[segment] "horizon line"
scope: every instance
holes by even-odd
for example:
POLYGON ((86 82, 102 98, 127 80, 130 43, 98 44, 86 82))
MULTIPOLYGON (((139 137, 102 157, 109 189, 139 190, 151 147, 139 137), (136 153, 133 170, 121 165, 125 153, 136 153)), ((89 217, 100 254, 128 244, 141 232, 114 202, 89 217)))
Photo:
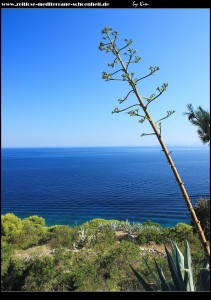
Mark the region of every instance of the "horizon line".
MULTIPOLYGON (((162 147, 159 145, 145 145, 141 146, 133 145, 117 145, 113 146, 15 146, 5 147, 1 147, 2 151, 4 149, 30 149, 47 148, 69 148, 135 148, 158 147, 162 147)), ((188 145, 186 144, 167 144, 167 147, 190 147, 188 148, 195 147, 206 147, 209 145, 197 144, 188 145)))

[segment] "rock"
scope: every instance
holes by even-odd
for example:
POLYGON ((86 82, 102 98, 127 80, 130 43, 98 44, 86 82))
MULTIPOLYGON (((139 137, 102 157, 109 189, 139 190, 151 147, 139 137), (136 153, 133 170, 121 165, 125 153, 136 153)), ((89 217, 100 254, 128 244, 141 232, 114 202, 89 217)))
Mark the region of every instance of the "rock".
POLYGON ((116 233, 115 231, 118 241, 120 241, 125 240, 130 242, 134 242, 136 240, 137 236, 137 235, 132 234, 122 231, 117 231, 116 233))
POLYGON ((152 248, 140 247, 140 249, 143 253, 144 251, 144 254, 151 254, 158 257, 162 257, 166 256, 166 254, 164 250, 160 250, 156 249, 156 243, 152 248))

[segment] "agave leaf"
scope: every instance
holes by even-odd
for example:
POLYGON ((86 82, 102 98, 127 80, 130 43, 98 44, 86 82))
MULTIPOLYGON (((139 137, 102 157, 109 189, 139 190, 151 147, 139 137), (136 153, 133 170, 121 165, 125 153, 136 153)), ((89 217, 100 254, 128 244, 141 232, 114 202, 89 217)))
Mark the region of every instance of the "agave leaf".
POLYGON ((175 262, 176 260, 176 255, 175 244, 171 239, 170 241, 172 253, 172 257, 175 262))
POLYGON ((176 261, 178 260, 180 270, 184 268, 184 257, 182 253, 175 242, 173 242, 173 243, 175 247, 176 255, 175 259, 176 257, 176 261))
POLYGON ((186 287, 183 280, 184 276, 183 277, 182 272, 183 268, 181 268, 181 264, 184 264, 184 258, 182 254, 179 249, 178 248, 176 244, 175 243, 176 251, 176 263, 177 271, 177 275, 179 279, 180 284, 183 291, 186 291, 186 287), (181 261, 181 255, 182 255, 183 261, 181 261))
POLYGON ((165 249, 167 256, 169 266, 172 278, 173 281, 176 289, 177 291, 181 291, 184 290, 184 284, 185 283, 181 282, 179 275, 178 277, 177 267, 174 262, 173 259, 170 254, 168 250, 165 245, 165 249))
POLYGON ((171 290, 172 291, 176 291, 176 289, 174 283, 171 281, 167 281, 167 283, 169 286, 171 290))
POLYGON ((171 289, 169 285, 168 285, 165 277, 161 269, 158 265, 155 259, 155 263, 159 277, 161 282, 162 290, 163 291, 171 291, 171 289))
POLYGON ((210 291, 210 270, 208 268, 205 268, 201 269, 200 273, 199 282, 199 291, 210 291))
POLYGON ((189 279, 188 283, 189 287, 187 288, 191 291, 194 291, 195 290, 194 286, 193 277, 193 273, 192 266, 191 255, 189 245, 187 239, 185 243, 184 260, 184 265, 185 269, 188 269, 189 271, 189 279))
POLYGON ((154 291, 154 290, 144 279, 134 268, 130 265, 131 268, 138 280, 146 291, 154 291))
POLYGON ((161 285, 158 279, 155 275, 154 273, 148 264, 147 261, 143 255, 143 259, 150 273, 155 281, 158 288, 161 289, 161 285))
POLYGON ((189 280, 190 276, 190 270, 188 269, 183 269, 184 275, 184 283, 186 290, 187 291, 191 291, 190 288, 189 280))
MULTIPOLYGON (((181 282, 185 282, 183 281, 184 277, 184 257, 182 253, 178 247, 176 243, 170 240, 172 251, 172 258, 177 268, 177 272, 178 271, 181 282)), ((182 287, 185 288, 186 291, 185 285, 182 287)))

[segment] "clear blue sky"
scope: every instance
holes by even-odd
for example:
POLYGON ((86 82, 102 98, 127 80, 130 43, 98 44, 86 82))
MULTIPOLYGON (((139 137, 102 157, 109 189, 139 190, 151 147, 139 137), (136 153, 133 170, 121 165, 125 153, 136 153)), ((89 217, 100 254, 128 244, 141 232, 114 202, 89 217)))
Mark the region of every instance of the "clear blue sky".
MULTIPOLYGON (((119 32, 119 40, 121 44, 124 38, 133 38, 133 46, 142 58, 141 62, 136 66, 136 77, 146 75, 150 65, 160 67, 160 71, 138 84, 140 95, 148 96, 155 92, 157 87, 164 82, 169 82, 167 91, 149 106, 152 117, 156 120, 164 116, 167 110, 175 110, 176 114, 163 122, 163 137, 167 144, 202 145, 196 133, 197 128, 192 126, 183 115, 188 103, 192 103, 195 107, 199 105, 209 110, 209 98, 210 94, 209 85, 210 46, 209 41, 209 21, 210 13, 209 9, 2 9, 2 147, 45 147, 68 146, 147 146, 159 144, 154 136, 140 137, 143 132, 151 132, 148 125, 138 123, 137 117, 131 117, 124 113, 120 114, 110 114, 116 106, 124 108, 124 104, 119 106, 117 100, 125 95, 128 90, 127 83, 113 81, 105 82, 101 77, 102 71, 110 71, 106 63, 112 60, 109 54, 98 50, 99 43, 102 39, 101 29, 108 25, 119 32)), ((127 104, 137 103, 135 98, 131 97, 127 104)))

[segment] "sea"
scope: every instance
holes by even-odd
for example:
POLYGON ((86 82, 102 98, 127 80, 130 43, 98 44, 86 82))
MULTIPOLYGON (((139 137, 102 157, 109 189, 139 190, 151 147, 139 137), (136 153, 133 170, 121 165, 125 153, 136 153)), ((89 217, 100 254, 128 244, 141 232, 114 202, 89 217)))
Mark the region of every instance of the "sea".
MULTIPOLYGON (((13 213, 22 219, 32 215, 44 217, 48 226, 59 224, 75 226, 95 218, 99 218, 135 222, 144 222, 149 219, 164 226, 173 226, 181 221, 190 225, 190 216, 178 185, 163 153, 159 147, 100 147, 80 148, 75 147, 71 148, 3 148, 1 152, 2 169, 1 173, 2 197, 1 206, 2 214, 13 213)), ((209 146, 195 147, 179 147, 171 146, 169 150, 184 184, 193 204, 195 204, 197 198, 204 197, 210 197, 210 150, 209 146)))

